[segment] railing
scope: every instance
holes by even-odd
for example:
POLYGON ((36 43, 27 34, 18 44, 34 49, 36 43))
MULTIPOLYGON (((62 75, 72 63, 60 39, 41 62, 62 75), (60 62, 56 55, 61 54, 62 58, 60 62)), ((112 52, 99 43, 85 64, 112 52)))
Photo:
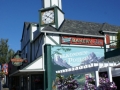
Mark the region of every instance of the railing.
POLYGON ((113 61, 112 63, 108 62, 102 62, 98 63, 100 62, 97 63, 93 63, 79 66, 66 69, 64 69, 56 71, 56 73, 60 73, 64 75, 69 75, 73 73, 75 74, 84 73, 92 72, 97 71, 101 69, 104 69, 106 72, 106 68, 109 67, 113 67, 119 64, 119 62, 115 62, 113 61))

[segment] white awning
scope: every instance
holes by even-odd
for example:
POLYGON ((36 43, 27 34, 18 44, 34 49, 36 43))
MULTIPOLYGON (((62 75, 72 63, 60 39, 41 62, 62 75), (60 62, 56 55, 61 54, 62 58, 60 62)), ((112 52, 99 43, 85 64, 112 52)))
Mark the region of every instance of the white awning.
POLYGON ((15 72, 9 75, 10 76, 17 76, 21 75, 34 74, 38 74, 39 73, 40 74, 44 72, 46 70, 36 70, 33 69, 29 70, 18 70, 15 72))

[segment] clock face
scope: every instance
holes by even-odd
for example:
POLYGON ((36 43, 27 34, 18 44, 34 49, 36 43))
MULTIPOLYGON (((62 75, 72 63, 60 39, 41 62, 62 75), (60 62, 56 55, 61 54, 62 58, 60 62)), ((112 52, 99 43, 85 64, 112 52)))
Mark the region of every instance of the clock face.
POLYGON ((42 13, 42 24, 47 24, 55 22, 54 21, 54 11, 52 10, 48 10, 50 11, 46 11, 42 13))

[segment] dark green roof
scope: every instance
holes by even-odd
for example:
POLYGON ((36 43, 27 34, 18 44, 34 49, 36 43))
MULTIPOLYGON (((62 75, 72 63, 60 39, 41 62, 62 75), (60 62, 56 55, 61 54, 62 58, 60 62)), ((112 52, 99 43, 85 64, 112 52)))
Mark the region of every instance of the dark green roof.
POLYGON ((115 62, 120 62, 120 55, 116 56, 110 57, 106 59, 104 59, 104 62, 109 62, 107 61, 112 62, 114 61, 115 62))
POLYGON ((116 49, 112 51, 106 52, 105 54, 105 58, 107 58, 103 60, 106 62, 110 61, 108 62, 114 62, 112 61, 117 62, 119 61, 120 63, 120 49, 118 49, 120 48, 116 49))

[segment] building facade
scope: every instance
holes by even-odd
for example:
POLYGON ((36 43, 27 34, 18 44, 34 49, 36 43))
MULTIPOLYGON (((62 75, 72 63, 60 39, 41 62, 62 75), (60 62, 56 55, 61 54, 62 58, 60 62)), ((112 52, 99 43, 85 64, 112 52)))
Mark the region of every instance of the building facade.
MULTIPOLYGON (((62 5, 61 0, 43 0, 43 8, 39 11, 40 15, 40 19, 39 23, 27 22, 24 23, 21 41, 21 49, 19 53, 17 53, 23 61, 22 61, 20 66, 13 66, 13 62, 11 61, 9 65, 9 75, 10 79, 9 82, 12 82, 10 86, 11 89, 13 86, 17 86, 17 90, 56 90, 57 86, 55 85, 56 75, 58 73, 60 73, 66 76, 72 74, 70 70, 70 73, 69 70, 70 68, 74 68, 79 66, 83 66, 79 72, 75 74, 78 77, 81 73, 83 77, 88 74, 93 75, 96 79, 96 86, 99 86, 99 80, 97 79, 99 76, 98 66, 98 62, 103 62, 104 60, 104 53, 112 49, 116 46, 116 43, 113 43, 110 47, 110 43, 116 41, 116 35, 118 31, 120 28, 120 26, 116 26, 105 23, 101 24, 101 23, 86 22, 82 21, 69 20, 64 18, 64 13, 62 10, 62 5), (86 71, 84 71, 85 65, 88 65, 92 63, 94 65, 95 62, 95 66, 86 68, 86 71), (65 74, 65 72, 59 70, 66 70, 69 72, 65 74)), ((83 83, 80 85, 84 85, 83 82, 79 81, 79 83, 83 83)), ((107 70, 109 74, 110 68, 107 70)), ((109 75, 109 79, 113 78, 109 75)), ((104 66, 108 67, 108 64, 104 66)), ((82 88, 84 86, 82 86, 78 88, 82 88)), ((81 80, 81 78, 78 78, 77 79, 81 80)))

